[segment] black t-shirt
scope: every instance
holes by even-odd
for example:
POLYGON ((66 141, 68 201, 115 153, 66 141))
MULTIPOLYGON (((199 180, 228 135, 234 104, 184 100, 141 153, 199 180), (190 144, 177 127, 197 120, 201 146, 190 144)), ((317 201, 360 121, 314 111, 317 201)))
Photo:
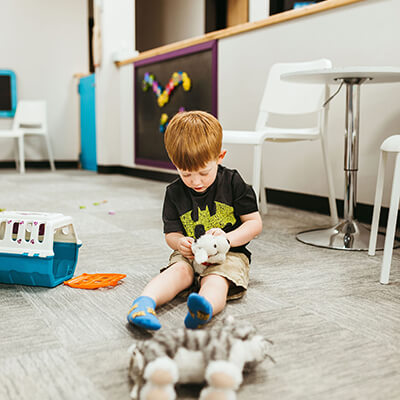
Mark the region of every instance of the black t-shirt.
MULTIPOLYGON (((167 186, 164 202, 163 213, 164 233, 181 232, 186 236, 196 238, 212 228, 221 228, 227 233, 239 227, 242 223, 239 216, 258 211, 255 193, 250 185, 246 184, 237 171, 219 165, 215 181, 205 192, 199 193, 186 186, 183 181, 179 178, 167 186)), ((246 245, 233 247, 229 251, 244 253, 250 259, 251 253, 246 249, 246 245)))

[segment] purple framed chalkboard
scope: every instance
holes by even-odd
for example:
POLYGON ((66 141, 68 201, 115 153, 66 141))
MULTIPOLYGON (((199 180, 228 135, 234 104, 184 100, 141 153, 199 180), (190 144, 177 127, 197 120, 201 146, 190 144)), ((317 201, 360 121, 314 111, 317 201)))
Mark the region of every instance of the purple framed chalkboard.
POLYGON ((134 63, 134 88, 135 144, 135 164, 171 169, 175 168, 169 159, 164 146, 164 138, 163 129, 166 125, 165 121, 169 121, 181 108, 187 111, 194 110, 201 110, 209 112, 217 117, 217 40, 204 43, 157 56, 134 63), (142 85, 146 74, 153 76, 163 90, 175 72, 186 73, 190 80, 190 90, 184 90, 183 84, 177 85, 170 94, 167 102, 161 108, 158 102, 158 97, 151 86, 142 85))

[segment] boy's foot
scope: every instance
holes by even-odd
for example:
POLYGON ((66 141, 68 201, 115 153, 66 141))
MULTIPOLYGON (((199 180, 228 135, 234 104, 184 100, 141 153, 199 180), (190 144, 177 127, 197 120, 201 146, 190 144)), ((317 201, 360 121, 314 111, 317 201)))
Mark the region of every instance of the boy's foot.
POLYGON ((189 310, 184 322, 186 327, 190 329, 195 329, 202 325, 203 325, 210 321, 213 311, 212 306, 206 298, 196 293, 193 293, 188 296, 187 305, 189 310))
POLYGON ((156 305, 155 301, 151 298, 147 296, 140 296, 134 301, 130 310, 127 317, 128 322, 139 327, 151 330, 157 330, 161 328, 161 325, 157 317, 154 309, 156 305))

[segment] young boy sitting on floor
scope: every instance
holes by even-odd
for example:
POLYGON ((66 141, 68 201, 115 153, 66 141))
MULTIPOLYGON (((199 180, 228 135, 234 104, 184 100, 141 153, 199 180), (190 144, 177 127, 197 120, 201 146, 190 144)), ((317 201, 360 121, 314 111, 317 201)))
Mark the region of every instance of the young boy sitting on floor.
POLYGON ((165 133, 165 145, 169 156, 179 173, 179 178, 167 186, 163 209, 164 230, 166 242, 173 251, 168 266, 161 269, 161 273, 152 279, 145 287, 140 297, 135 299, 127 317, 131 324, 147 329, 156 330, 162 327, 153 309, 171 300, 184 289, 194 286, 193 293, 189 295, 187 302, 188 312, 184 321, 187 328, 194 329, 210 321, 212 317, 224 309, 227 300, 242 297, 248 287, 250 257, 251 253, 245 247, 262 229, 262 222, 258 209, 255 194, 251 187, 245 183, 237 171, 229 169, 220 165, 226 153, 222 148, 222 127, 216 118, 210 114, 200 111, 177 113, 169 123, 165 133), (195 276, 193 268, 193 255, 191 247, 196 237, 205 232, 225 236, 229 242, 231 247, 224 263, 211 265, 199 276, 195 276))

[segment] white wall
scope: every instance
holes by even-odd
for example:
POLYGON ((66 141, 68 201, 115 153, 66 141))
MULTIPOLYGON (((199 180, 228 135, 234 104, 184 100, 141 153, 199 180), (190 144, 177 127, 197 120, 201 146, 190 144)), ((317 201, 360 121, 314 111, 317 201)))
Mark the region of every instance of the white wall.
MULTIPOLYGON (((219 118, 225 129, 253 129, 268 70, 273 63, 281 61, 304 61, 323 57, 330 58, 335 66, 365 65, 374 66, 386 65, 400 67, 400 26, 398 18, 400 14, 400 0, 370 0, 271 26, 258 30, 224 39, 219 41, 219 99, 219 118)), ((358 181, 358 201, 373 205, 380 143, 388 136, 400 132, 400 83, 396 84, 366 85, 361 87, 360 151, 358 181)), ((264 162, 265 186, 275 189, 326 196, 327 192, 319 142, 300 142, 285 144, 265 144, 264 162)), ((344 181, 343 169, 345 101, 345 89, 332 102, 330 107, 329 140, 330 159, 332 163, 337 197, 343 199, 344 181)), ((251 176, 251 153, 246 149, 233 146, 228 147, 227 165, 238 167, 249 181, 251 176)), ((383 204, 388 205, 389 197, 387 192, 383 204)))
MULTIPOLYGON (((56 160, 77 160, 80 148, 79 123, 79 98, 77 94, 77 82, 73 77, 73 73, 87 73, 89 68, 88 43, 87 0, 54 1, 50 0, 20 0, 16 1, 0 0, 0 68, 14 70, 17 76, 18 99, 47 99, 49 133, 56 160)), ((39 138, 33 137, 26 140, 26 160, 47 159, 47 155, 39 138)), ((13 160, 12 145, 9 140, 0 140, 0 160, 13 160)), ((11 120, 0 120, 0 128, 10 127, 11 120)))
POLYGON ((134 49, 134 35, 135 5, 133 0, 116 0, 97 1, 102 10, 100 14, 101 19, 100 24, 101 28, 102 56, 101 64, 96 70, 96 122, 97 144, 97 160, 99 165, 118 165, 122 164, 121 153, 121 146, 123 142, 133 153, 133 69, 131 65, 124 67, 123 71, 114 65, 114 53, 128 49, 134 49))
POLYGON ((263 0, 249 0, 249 21, 251 22, 266 18, 269 16, 269 1, 263 0))

